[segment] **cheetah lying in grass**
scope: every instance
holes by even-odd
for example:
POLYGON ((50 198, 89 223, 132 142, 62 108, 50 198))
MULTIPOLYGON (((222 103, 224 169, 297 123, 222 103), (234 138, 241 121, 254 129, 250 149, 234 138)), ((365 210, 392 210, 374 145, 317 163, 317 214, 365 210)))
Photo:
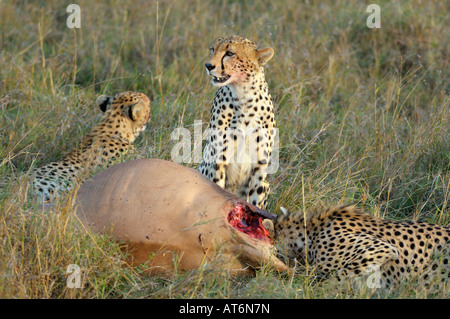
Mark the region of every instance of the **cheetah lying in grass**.
POLYGON ((338 278, 353 277, 367 273, 369 269, 379 269, 381 277, 380 282, 380 287, 386 287, 408 277, 416 278, 421 282, 446 282, 450 275, 450 228, 422 222, 418 223, 390 221, 374 217, 365 213, 354 206, 350 205, 305 212, 293 213, 283 212, 274 220, 264 220, 263 224, 278 244, 280 254, 285 254, 288 259, 306 260, 309 264, 317 267, 319 273, 326 274, 335 272, 338 278))
POLYGON ((82 182, 90 173, 92 169, 100 165, 107 165, 112 161, 131 148, 134 141, 144 129, 150 117, 150 101, 144 93, 128 91, 117 94, 113 97, 102 95, 98 97, 96 103, 104 113, 100 121, 83 140, 80 147, 70 153, 61 160, 36 169, 32 173, 33 192, 42 201, 48 201, 57 196, 58 192, 69 190, 75 181, 82 182))

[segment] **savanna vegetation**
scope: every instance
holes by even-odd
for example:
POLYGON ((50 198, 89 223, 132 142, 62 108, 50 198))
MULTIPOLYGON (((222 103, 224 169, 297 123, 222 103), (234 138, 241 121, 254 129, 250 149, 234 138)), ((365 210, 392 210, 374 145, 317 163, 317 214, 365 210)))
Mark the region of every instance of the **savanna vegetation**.
MULTIPOLYGON (((171 279, 143 275, 142 269, 127 266, 119 244, 109 238, 80 231, 70 203, 71 193, 61 199, 51 214, 42 212, 34 198, 30 197, 27 179, 31 168, 56 160, 76 146, 101 115, 94 102, 98 95, 134 90, 146 93, 152 101, 152 115, 146 131, 136 140, 136 149, 122 160, 153 157, 170 160, 172 148, 178 141, 172 140, 171 133, 180 126, 193 132, 194 121, 201 120, 205 130, 215 90, 203 69, 210 42, 217 36, 239 34, 252 40, 260 47, 272 46, 276 53, 265 69, 273 100, 280 134, 279 170, 268 178, 272 189, 268 209, 276 214, 281 206, 294 210, 321 204, 355 203, 371 214, 389 219, 413 221, 421 220, 446 226, 450 225, 450 109, 448 4, 441 1, 378 1, 381 11, 381 29, 367 28, 367 3, 359 1, 232 1, 140 1, 75 1, 81 7, 81 28, 68 29, 66 8, 72 1, 27 1, 1 1, 0 28, 0 297, 8 298, 449 298, 448 285, 438 290, 417 289, 414 282, 404 282, 394 291, 381 291, 339 282, 332 278, 319 278, 313 268, 300 268, 297 274, 280 274, 264 268, 251 278, 233 278, 226 276, 213 264, 193 272, 180 273, 171 279), (66 269, 71 263, 81 266, 83 286, 80 290, 68 288, 66 269)), ((183 164, 195 168, 199 163, 190 162, 183 164)))

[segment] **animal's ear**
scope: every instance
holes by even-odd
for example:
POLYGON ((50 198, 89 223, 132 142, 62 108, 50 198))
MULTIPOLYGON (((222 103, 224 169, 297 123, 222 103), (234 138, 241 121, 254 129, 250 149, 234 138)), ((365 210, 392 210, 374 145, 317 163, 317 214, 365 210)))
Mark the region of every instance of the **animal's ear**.
POLYGON ((256 51, 257 56, 259 65, 262 66, 263 66, 272 58, 274 54, 274 51, 271 47, 262 49, 256 51))
POLYGON ((137 104, 131 105, 128 111, 128 115, 131 120, 135 121, 143 116, 145 112, 144 104, 139 102, 137 104))
POLYGON ((273 238, 275 234, 274 229, 274 225, 272 220, 268 219, 264 219, 262 222, 262 226, 269 232, 270 237, 272 237, 273 238))
POLYGON ((282 215, 287 216, 288 214, 288 212, 286 208, 281 206, 280 209, 280 210, 282 214, 282 215))
POLYGON ((111 99, 111 97, 106 95, 100 95, 97 99, 96 101, 97 107, 98 105, 102 112, 105 112, 108 108, 109 103, 111 99))

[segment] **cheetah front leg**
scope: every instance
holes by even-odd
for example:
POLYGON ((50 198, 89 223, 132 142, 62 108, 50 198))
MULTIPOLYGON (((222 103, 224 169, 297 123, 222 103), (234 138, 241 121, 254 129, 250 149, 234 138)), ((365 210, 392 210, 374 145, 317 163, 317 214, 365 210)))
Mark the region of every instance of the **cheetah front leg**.
POLYGON ((226 165, 224 164, 213 163, 205 164, 207 163, 202 163, 202 164, 198 169, 200 173, 219 186, 225 189, 225 171, 226 165))
POLYGON ((252 204, 264 210, 266 209, 267 205, 268 196, 270 192, 270 187, 267 178, 267 170, 272 151, 272 145, 271 140, 269 137, 269 131, 262 129, 257 129, 250 138, 249 150, 251 151, 250 158, 253 166, 248 187, 248 201, 252 204))
POLYGON ((267 181, 267 175, 266 170, 267 164, 265 165, 260 165, 254 168, 250 180, 248 194, 248 199, 247 201, 256 206, 264 210, 266 209, 268 196, 270 189, 269 183, 267 181))
POLYGON ((217 148, 210 143, 205 146, 203 159, 201 164, 198 169, 200 173, 201 173, 210 180, 215 183, 219 186, 225 189, 225 173, 227 165, 226 160, 225 153, 223 150, 217 157, 217 148))

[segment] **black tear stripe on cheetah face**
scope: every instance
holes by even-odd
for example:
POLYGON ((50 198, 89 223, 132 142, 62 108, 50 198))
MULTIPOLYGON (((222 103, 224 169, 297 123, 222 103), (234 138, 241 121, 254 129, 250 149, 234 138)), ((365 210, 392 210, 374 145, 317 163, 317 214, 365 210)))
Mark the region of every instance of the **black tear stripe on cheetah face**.
POLYGON ((289 260, 297 259, 302 260, 307 259, 308 263, 317 267, 319 273, 326 274, 334 272, 341 278, 367 274, 369 268, 380 270, 380 287, 387 287, 405 278, 417 278, 419 283, 427 284, 434 281, 447 282, 450 275, 449 261, 450 245, 450 228, 422 222, 416 223, 390 221, 374 217, 361 211, 354 206, 341 206, 307 212, 280 214, 275 221, 264 220, 264 225, 269 231, 280 248, 279 252, 286 255, 289 260))
POLYGON ((208 130, 208 135, 203 154, 202 162, 198 168, 201 173, 220 186, 234 193, 243 199, 263 209, 266 208, 268 195, 270 191, 267 179, 267 170, 274 145, 274 141, 276 134, 276 126, 273 106, 264 74, 264 66, 273 57, 273 48, 257 49, 256 45, 244 38, 236 36, 224 38, 218 38, 212 43, 210 60, 205 65, 214 85, 219 88, 213 102, 208 130))
POLYGON ((32 175, 33 193, 42 201, 48 201, 55 198, 59 192, 70 190, 76 182, 81 182, 90 175, 94 168, 101 166, 107 166, 130 149, 134 141, 145 128, 151 113, 149 98, 143 93, 127 91, 111 96, 102 95, 97 98, 96 104, 104 113, 99 122, 84 139, 79 147, 68 154, 61 161, 50 163, 33 171, 32 175))

